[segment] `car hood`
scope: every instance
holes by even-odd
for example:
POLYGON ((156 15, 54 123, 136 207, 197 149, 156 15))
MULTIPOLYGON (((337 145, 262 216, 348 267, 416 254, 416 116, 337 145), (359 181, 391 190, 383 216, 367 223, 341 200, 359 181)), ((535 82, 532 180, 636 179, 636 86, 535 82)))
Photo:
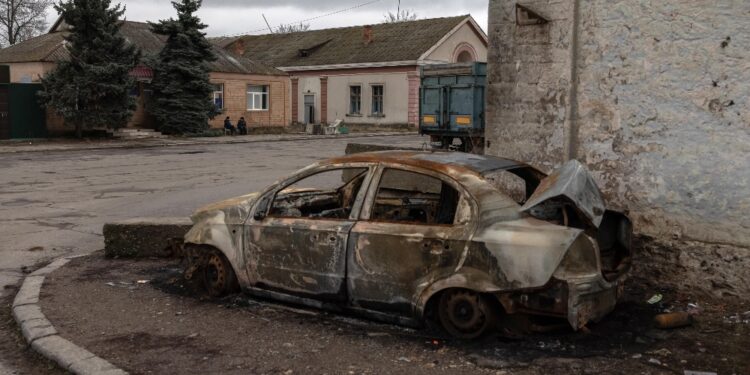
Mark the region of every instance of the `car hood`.
POLYGON ((508 283, 502 287, 518 289, 523 288, 535 288, 544 286, 550 279, 559 266, 568 251, 581 236, 585 236, 582 230, 552 224, 530 217, 515 220, 499 222, 480 229, 474 237, 474 242, 480 242, 497 262, 501 272, 501 279, 508 283))
POLYGON ((246 219, 259 195, 258 192, 232 198, 209 204, 198 209, 194 213, 191 217, 194 224, 199 222, 208 216, 212 216, 218 211, 223 211, 226 224, 234 223, 235 224, 241 224, 246 219))

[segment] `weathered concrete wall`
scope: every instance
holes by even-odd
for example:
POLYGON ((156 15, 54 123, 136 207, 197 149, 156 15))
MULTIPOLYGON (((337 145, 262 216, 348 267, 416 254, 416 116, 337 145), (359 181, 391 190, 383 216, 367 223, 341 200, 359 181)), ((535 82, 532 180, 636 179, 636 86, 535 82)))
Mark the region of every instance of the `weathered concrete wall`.
POLYGON ((635 221, 637 231, 662 239, 674 239, 750 247, 750 84, 750 2, 738 0, 664 2, 655 0, 518 1, 551 21, 544 25, 516 26, 514 1, 490 0, 490 34, 488 124, 489 153, 530 161, 540 167, 552 168, 570 156, 586 163, 595 175, 609 202, 628 212, 635 221))
POLYGON ((550 169, 564 161, 564 128, 566 120, 570 86, 570 65, 571 45, 570 36, 573 7, 571 1, 555 2, 544 0, 528 1, 527 5, 532 9, 543 8, 556 20, 541 26, 517 27, 515 23, 515 2, 490 0, 489 27, 490 48, 488 59, 488 65, 487 139, 490 143, 486 150, 488 154, 504 156, 526 161, 543 168, 550 169))
POLYGON ((109 258, 135 258, 175 256, 179 255, 173 245, 177 243, 181 244, 185 234, 192 228, 192 223, 189 218, 137 218, 120 222, 108 223, 103 226, 103 234, 105 242, 105 256, 109 258))

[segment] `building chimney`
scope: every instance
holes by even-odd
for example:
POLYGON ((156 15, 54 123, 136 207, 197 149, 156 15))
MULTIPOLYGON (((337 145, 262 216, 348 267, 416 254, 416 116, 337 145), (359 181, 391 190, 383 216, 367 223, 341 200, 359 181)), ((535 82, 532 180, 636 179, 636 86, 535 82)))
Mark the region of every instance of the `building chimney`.
POLYGON ((239 56, 244 56, 245 52, 245 43, 243 39, 239 38, 231 46, 233 53, 239 56))
POLYGON ((365 45, 370 45, 373 41, 373 29, 371 25, 365 25, 363 28, 363 41, 365 45))

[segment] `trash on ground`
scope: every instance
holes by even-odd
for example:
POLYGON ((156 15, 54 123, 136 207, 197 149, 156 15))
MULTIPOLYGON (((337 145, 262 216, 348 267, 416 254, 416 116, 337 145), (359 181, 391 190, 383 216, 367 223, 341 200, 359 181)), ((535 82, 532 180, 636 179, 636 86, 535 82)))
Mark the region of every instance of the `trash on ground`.
POLYGON ((717 373, 715 372, 694 371, 690 370, 685 370, 684 373, 684 375, 717 375, 717 373))
POLYGON ((698 315, 702 312, 702 308, 696 303, 688 303, 687 308, 688 306, 687 312, 691 315, 698 315))
POLYGON ((664 348, 661 349, 647 352, 645 353, 647 354, 654 355, 658 355, 664 357, 668 356, 672 354, 668 349, 664 348))
POLYGON ((647 303, 652 305, 662 301, 663 297, 662 294, 654 294, 648 301, 647 299, 647 303))
POLYGON ((674 312, 672 313, 660 314, 655 316, 654 320, 657 327, 663 329, 667 329, 683 327, 691 325, 693 322, 693 317, 689 313, 685 312, 674 312))

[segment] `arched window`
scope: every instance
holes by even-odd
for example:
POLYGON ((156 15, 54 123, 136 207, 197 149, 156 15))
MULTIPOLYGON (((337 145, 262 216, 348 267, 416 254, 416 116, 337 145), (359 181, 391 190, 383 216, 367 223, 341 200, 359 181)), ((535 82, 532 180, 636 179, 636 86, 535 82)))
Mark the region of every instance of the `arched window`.
POLYGON ((454 58, 454 62, 463 63, 473 62, 477 61, 477 56, 476 52, 474 48, 471 44, 464 42, 457 46, 453 54, 454 58))
POLYGON ((455 62, 463 63, 470 62, 474 62, 475 60, 473 55, 468 51, 463 51, 461 52, 460 52, 456 60, 458 60, 455 62))

